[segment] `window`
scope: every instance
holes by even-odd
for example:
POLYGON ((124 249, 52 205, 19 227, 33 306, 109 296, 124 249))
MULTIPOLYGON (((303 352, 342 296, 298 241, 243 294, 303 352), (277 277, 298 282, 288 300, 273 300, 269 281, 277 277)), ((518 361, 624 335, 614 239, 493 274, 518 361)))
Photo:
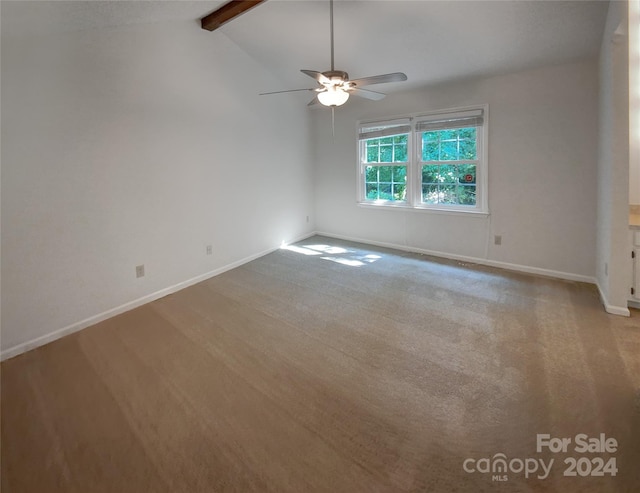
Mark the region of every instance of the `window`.
POLYGON ((365 126, 360 128, 362 161, 364 173, 364 192, 365 200, 377 203, 384 202, 390 202, 407 203, 407 165, 410 152, 409 141, 409 133, 411 129, 408 118, 406 121, 394 122, 389 122, 382 126, 365 126))
POLYGON ((383 122, 363 123, 359 124, 359 177, 360 203, 379 206, 393 206, 474 212, 486 212, 486 119, 487 107, 461 110, 455 110, 383 122))

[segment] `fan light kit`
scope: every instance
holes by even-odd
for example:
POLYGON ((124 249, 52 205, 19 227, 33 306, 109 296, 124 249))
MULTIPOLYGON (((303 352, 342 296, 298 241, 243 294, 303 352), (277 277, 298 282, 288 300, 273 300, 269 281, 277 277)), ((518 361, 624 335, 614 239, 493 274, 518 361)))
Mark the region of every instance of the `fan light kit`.
POLYGON ((326 90, 328 91, 320 92, 317 97, 320 103, 326 106, 340 106, 345 103, 349 97, 349 93, 344 90, 340 88, 333 87, 326 90))
POLYGON ((319 87, 303 89, 296 89, 263 93, 261 95, 277 94, 282 93, 304 91, 312 91, 317 93, 307 106, 311 106, 317 103, 333 108, 343 105, 353 95, 372 100, 379 100, 385 97, 385 94, 361 88, 369 85, 383 83, 406 81, 408 76, 399 72, 350 80, 347 72, 335 70, 334 61, 333 4, 333 0, 330 0, 330 28, 331 50, 331 67, 329 71, 321 72, 310 70, 300 70, 305 74, 315 79, 319 87))
POLYGON ((326 106, 339 106, 345 103, 349 98, 349 94, 342 86, 342 81, 337 77, 330 79, 329 83, 323 84, 327 90, 322 90, 317 94, 317 98, 320 103, 326 106))

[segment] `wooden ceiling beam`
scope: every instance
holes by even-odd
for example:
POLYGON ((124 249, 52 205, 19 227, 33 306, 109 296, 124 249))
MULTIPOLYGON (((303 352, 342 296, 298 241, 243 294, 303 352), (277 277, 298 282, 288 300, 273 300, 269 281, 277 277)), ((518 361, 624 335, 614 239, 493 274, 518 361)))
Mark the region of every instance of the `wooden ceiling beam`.
POLYGON ((245 12, 262 3, 267 0, 232 0, 222 6, 215 11, 201 19, 201 28, 207 30, 212 31, 239 16, 245 12))

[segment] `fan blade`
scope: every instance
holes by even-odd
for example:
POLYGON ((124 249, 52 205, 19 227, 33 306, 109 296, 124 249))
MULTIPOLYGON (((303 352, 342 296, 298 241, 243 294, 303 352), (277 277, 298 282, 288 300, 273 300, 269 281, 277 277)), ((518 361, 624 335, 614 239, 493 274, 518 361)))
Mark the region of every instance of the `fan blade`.
POLYGON ((316 96, 306 105, 309 106, 313 106, 319 103, 317 96, 316 96))
POLYGON ((330 81, 328 78, 321 73, 316 71, 302 69, 301 72, 315 79, 318 83, 323 84, 329 83, 330 81))
POLYGON ((375 100, 379 100, 383 99, 386 95, 382 93, 369 90, 365 89, 359 89, 354 87, 348 90, 349 93, 366 99, 375 100))
POLYGON ((313 88, 309 88, 305 89, 297 89, 289 90, 277 91, 271 92, 261 93, 258 95, 268 95, 275 94, 292 92, 307 91, 314 91, 317 89, 313 88))
POLYGON ((398 73, 393 73, 362 78, 349 81, 350 85, 353 85, 357 87, 365 86, 375 84, 393 82, 398 82, 408 80, 406 74, 397 72, 398 73))

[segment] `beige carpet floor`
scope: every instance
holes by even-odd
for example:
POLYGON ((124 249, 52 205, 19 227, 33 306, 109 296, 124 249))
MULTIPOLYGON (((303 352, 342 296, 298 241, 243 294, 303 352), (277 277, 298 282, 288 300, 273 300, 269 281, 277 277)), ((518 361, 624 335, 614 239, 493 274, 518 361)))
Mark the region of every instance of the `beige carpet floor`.
POLYGON ((2 493, 283 492, 640 492, 640 313, 628 318, 606 315, 593 285, 542 278, 318 237, 314 237, 189 288, 2 363, 2 493), (609 439, 609 452, 575 452, 578 435, 609 439), (571 440, 566 452, 536 451, 538 433, 571 440), (507 472, 484 472, 501 458, 507 459, 507 472), (564 476, 574 458, 577 476, 564 476), (548 475, 541 469, 552 461, 548 475))

